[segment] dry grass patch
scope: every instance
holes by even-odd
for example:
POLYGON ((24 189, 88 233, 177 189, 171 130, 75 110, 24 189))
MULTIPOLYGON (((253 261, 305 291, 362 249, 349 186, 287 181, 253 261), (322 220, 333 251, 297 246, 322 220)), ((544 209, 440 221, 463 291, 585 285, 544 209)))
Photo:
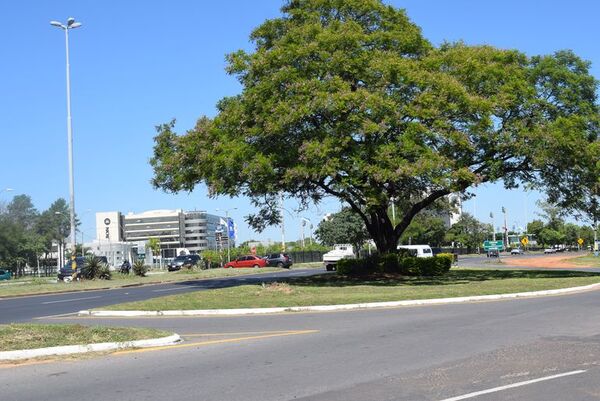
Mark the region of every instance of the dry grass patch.
POLYGON ((292 294, 296 291, 287 283, 273 282, 275 283, 262 283, 260 290, 255 295, 260 296, 266 294, 279 294, 288 295, 292 294))

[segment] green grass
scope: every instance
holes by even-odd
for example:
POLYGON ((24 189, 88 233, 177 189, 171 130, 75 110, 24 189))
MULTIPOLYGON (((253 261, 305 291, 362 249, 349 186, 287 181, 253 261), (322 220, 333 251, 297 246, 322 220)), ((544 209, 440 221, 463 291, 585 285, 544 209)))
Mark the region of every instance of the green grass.
POLYGON ((161 330, 146 328, 130 328, 76 325, 72 324, 11 324, 7 325, 0 325, 0 351, 7 351, 71 345, 112 342, 120 342, 164 337, 173 334, 161 330))
POLYGON ((290 279, 283 282, 259 285, 246 285, 222 289, 200 291, 151 299, 146 301, 126 303, 103 308, 111 310, 178 310, 279 307, 354 303, 454 297, 508 293, 554 289, 579 286, 600 282, 600 274, 584 272, 562 271, 506 270, 490 270, 458 269, 451 270, 447 276, 430 278, 416 278, 380 276, 369 279, 351 278, 334 275, 320 275, 311 277, 290 279))
MULTIPOLYGON (((274 267, 257 269, 249 268, 227 269, 220 268, 205 270, 183 270, 175 272, 169 272, 163 271, 165 274, 155 274, 144 277, 139 277, 132 274, 125 276, 113 271, 112 280, 89 280, 67 283, 62 282, 54 283, 48 281, 55 279, 55 277, 41 278, 37 278, 25 281, 21 284, 4 284, 11 281, 3 281, 0 285, 0 298, 8 296, 33 295, 44 293, 53 293, 77 291, 110 288, 117 288, 125 286, 159 283, 179 282, 183 281, 201 279, 228 277, 252 274, 280 272, 286 270, 274 267)), ((299 269, 323 267, 321 262, 294 265, 293 268, 299 269)))
POLYGON ((596 257, 591 254, 585 254, 587 255, 577 257, 572 259, 569 259, 568 262, 572 262, 574 264, 578 266, 595 268, 600 267, 600 257, 596 257))

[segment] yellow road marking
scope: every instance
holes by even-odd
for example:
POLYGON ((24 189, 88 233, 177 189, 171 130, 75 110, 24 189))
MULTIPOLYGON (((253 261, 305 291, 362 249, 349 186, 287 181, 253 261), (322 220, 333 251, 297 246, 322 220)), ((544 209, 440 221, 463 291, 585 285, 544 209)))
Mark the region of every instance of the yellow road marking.
POLYGON ((213 333, 201 333, 179 334, 183 337, 201 337, 220 336, 241 335, 264 334, 271 334, 284 333, 284 334, 292 332, 296 332, 299 330, 282 330, 278 331, 265 331, 243 332, 235 332, 213 333))
POLYGON ((242 337, 227 339, 213 340, 198 342, 155 347, 120 351, 113 353, 113 355, 147 352, 160 350, 177 348, 196 347, 208 345, 220 344, 238 342, 249 340, 261 339, 277 337, 306 334, 311 334, 319 332, 319 330, 300 330, 298 331, 292 331, 252 336, 242 337))

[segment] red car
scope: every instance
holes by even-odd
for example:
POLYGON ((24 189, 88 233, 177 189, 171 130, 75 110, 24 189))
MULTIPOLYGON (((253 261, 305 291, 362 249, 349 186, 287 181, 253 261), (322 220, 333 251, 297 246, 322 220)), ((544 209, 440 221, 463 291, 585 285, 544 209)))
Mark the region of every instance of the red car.
POLYGON ((234 260, 224 265, 224 268, 233 268, 252 267, 256 268, 263 267, 267 266, 267 262, 265 259, 252 255, 244 255, 246 256, 241 256, 234 260))

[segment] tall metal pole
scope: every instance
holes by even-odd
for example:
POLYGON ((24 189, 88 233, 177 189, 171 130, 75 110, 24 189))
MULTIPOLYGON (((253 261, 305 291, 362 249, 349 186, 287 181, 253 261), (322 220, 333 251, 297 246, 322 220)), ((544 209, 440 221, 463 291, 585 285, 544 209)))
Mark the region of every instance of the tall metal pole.
POLYGON ((74 178, 73 155, 72 117, 71 116, 71 99, 70 76, 69 40, 69 30, 82 26, 80 22, 75 22, 75 18, 69 17, 66 24, 55 21, 50 22, 51 25, 61 28, 65 33, 66 61, 66 83, 67 105, 67 129, 69 173, 70 207, 70 227, 71 249, 71 258, 75 261, 76 245, 75 214, 74 191, 74 178))
POLYGON ((70 206, 70 226, 71 248, 71 253, 73 259, 76 252, 75 221, 74 178, 73 163, 73 143, 72 128, 71 105, 70 74, 69 47, 69 34, 68 36, 69 29, 64 29, 65 34, 66 54, 66 81, 67 103, 67 117, 68 151, 69 173, 70 206))

